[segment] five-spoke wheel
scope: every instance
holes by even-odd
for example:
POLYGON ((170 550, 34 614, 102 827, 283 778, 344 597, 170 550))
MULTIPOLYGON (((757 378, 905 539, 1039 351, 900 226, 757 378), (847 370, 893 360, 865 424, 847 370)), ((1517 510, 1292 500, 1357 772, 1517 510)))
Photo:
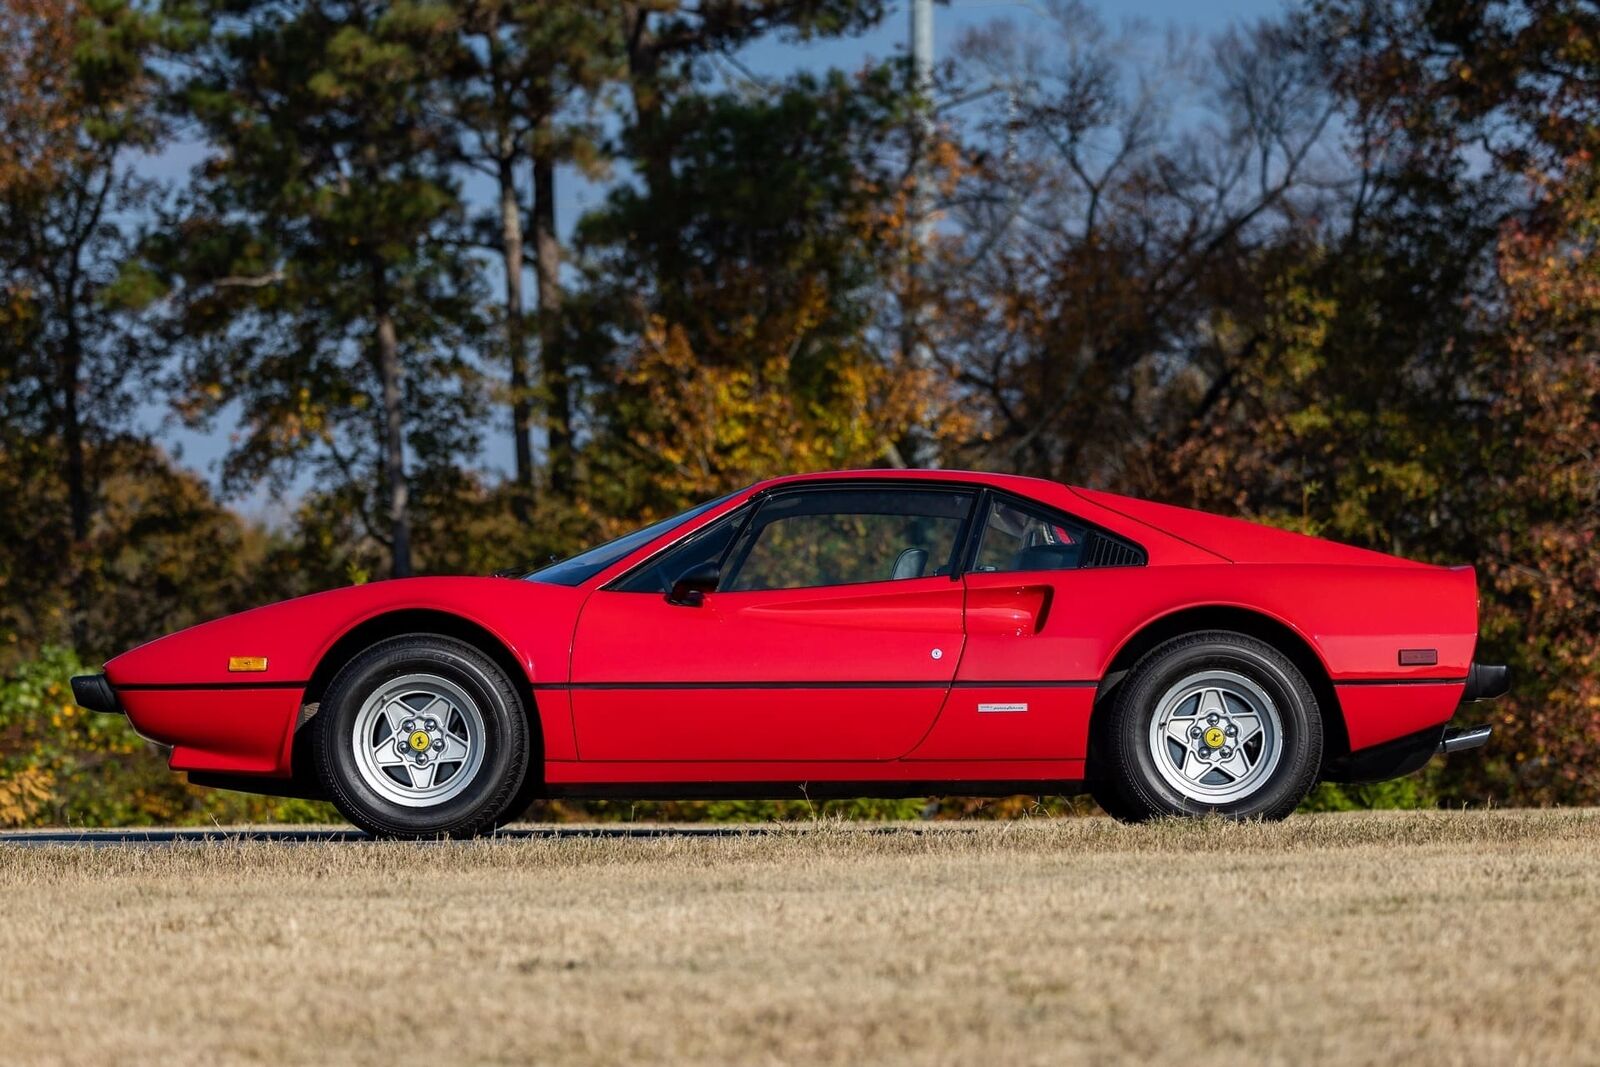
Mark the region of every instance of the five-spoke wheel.
POLYGON ((1149 742, 1157 771, 1167 783, 1184 796, 1206 803, 1221 803, 1248 795, 1272 774, 1283 752, 1283 731, 1274 702, 1259 685, 1235 671, 1209 670, 1185 677, 1169 688, 1158 700, 1156 714, 1151 717, 1149 742))
POLYGON ((379 836, 411 837, 470 836, 492 828, 510 809, 530 771, 528 715, 505 672, 473 646, 444 636, 414 635, 386 640, 363 652, 342 669, 328 689, 311 728, 316 765, 331 798, 345 816, 362 829, 379 836))
POLYGON ((1321 758, 1321 721, 1315 698, 1301 671, 1278 649, 1252 636, 1219 631, 1177 637, 1144 655, 1119 686, 1109 706, 1097 712, 1094 796, 1112 814, 1125 819, 1214 813, 1232 817, 1280 818, 1292 811, 1314 782, 1321 758))
POLYGON ((447 801, 469 785, 483 763, 485 727, 476 703, 459 686, 438 675, 416 674, 403 676, 379 687, 368 697, 357 714, 351 742, 363 780, 379 794, 401 805, 428 806, 447 801))

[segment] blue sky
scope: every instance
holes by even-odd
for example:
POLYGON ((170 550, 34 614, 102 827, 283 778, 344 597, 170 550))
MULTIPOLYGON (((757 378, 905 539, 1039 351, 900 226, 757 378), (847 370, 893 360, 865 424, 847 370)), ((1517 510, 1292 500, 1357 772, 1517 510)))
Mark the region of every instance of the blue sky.
MULTIPOLYGON (((819 42, 803 46, 764 42, 746 50, 745 60, 758 72, 778 74, 804 67, 855 67, 868 57, 886 57, 904 49, 909 35, 909 8, 902 0, 897 0, 889 17, 870 33, 851 40, 819 42)), ((1250 21, 1279 13, 1286 6, 1277 0, 1214 0, 1208 3, 1193 3, 1182 0, 1125 0, 1118 2, 1089 2, 1113 26, 1124 20, 1142 20, 1159 27, 1174 25, 1209 32, 1224 29, 1233 22, 1250 21)), ((1040 18, 1045 0, 955 0, 935 5, 935 49, 938 54, 947 55, 964 30, 983 25, 996 18, 1008 18, 1023 24, 1040 18)))
MULTIPOLYGON (((765 40, 744 50, 739 61, 757 76, 778 78, 805 69, 858 68, 870 59, 903 54, 909 35, 909 7, 906 0, 897 0, 885 21, 861 37, 802 43, 765 40)), ((1175 27, 1207 34, 1281 13, 1285 6, 1282 0, 1214 0, 1204 4, 1173 0, 1124 0, 1089 4, 1113 27, 1127 21, 1148 23, 1155 31, 1175 27)), ((947 57, 964 32, 998 19, 1008 19, 1023 25, 1042 19, 1042 0, 955 0, 935 5, 935 58, 947 57)), ((215 482, 218 463, 233 428, 222 421, 209 433, 194 432, 176 425, 154 404, 141 414, 144 422, 181 461, 215 482)), ((576 173, 559 175, 558 225, 563 231, 604 196, 602 188, 583 182, 576 173)), ((165 178, 180 179, 199 158, 198 146, 180 144, 142 169, 165 178)), ((486 428, 485 449, 478 463, 486 470, 502 473, 511 467, 508 429, 497 425, 486 428)), ((246 512, 269 519, 281 514, 279 507, 261 495, 237 502, 246 512)), ((468 195, 477 198, 484 192, 468 187, 468 195)))

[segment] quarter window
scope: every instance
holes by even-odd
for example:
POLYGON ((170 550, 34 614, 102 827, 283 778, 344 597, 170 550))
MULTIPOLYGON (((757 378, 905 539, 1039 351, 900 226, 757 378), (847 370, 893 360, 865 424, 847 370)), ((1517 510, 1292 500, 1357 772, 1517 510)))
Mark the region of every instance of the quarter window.
POLYGON ((825 586, 906 579, 950 574, 960 533, 975 496, 970 492, 877 489, 807 490, 776 496, 762 504, 733 557, 730 573, 725 574, 721 588, 730 592, 825 586))
POLYGON ((1081 565, 1085 543, 1089 535, 1088 528, 1063 516, 1046 514, 1017 506, 1003 499, 994 499, 988 509, 973 569, 980 572, 1024 571, 1074 569, 1081 565))

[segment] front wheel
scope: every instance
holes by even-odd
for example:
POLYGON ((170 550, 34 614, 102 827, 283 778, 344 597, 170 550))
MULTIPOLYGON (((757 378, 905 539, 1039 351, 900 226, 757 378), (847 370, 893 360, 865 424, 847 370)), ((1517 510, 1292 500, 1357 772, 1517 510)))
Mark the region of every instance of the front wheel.
POLYGON ((417 635, 388 639, 361 653, 336 676, 312 725, 314 762, 330 797, 347 819, 373 836, 410 838, 469 837, 491 829, 512 802, 529 771, 529 724, 517 691, 497 665, 473 646, 440 635, 417 635))
POLYGON ((1322 723, 1314 693, 1295 664, 1273 646, 1245 634, 1217 631, 1181 636, 1151 651, 1133 668, 1110 707, 1103 737, 1106 765, 1101 786, 1113 801, 1106 810, 1125 820, 1215 814, 1231 818, 1281 819, 1291 813, 1314 784, 1322 754, 1322 723))

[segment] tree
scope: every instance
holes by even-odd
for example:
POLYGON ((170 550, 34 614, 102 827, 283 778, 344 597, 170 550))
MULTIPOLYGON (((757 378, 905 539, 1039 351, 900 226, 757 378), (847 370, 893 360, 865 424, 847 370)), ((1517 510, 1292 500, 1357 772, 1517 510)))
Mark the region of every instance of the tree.
POLYGON ((1600 566, 1592 538, 1597 499, 1593 475, 1600 371, 1592 360, 1600 319, 1593 271, 1597 176, 1596 79, 1600 21, 1590 5, 1554 0, 1435 5, 1402 0, 1325 0, 1311 5, 1309 22, 1336 85, 1384 161, 1381 186, 1404 191, 1438 188, 1462 212, 1437 224, 1490 235, 1475 246, 1451 249, 1464 285, 1437 294, 1423 314, 1441 319, 1469 315, 1473 329, 1458 336, 1439 365, 1454 369, 1449 388, 1413 410, 1417 432, 1454 427, 1452 449, 1428 466, 1435 484, 1424 493, 1431 529, 1413 531, 1413 539, 1439 555, 1480 561, 1486 654, 1507 658, 1520 682, 1496 711, 1501 729, 1495 758, 1447 768, 1451 788, 1466 796, 1515 795, 1533 801, 1591 801, 1600 785, 1594 766, 1600 738, 1600 664, 1595 663, 1594 589, 1600 566))
POLYGON ((216 0, 190 12, 207 29, 187 58, 193 70, 181 87, 180 102, 199 122, 211 154, 200 168, 184 213, 151 248, 151 261, 173 287, 174 329, 184 351, 185 414, 198 421, 236 404, 245 426, 225 465, 225 484, 237 489, 266 477, 279 487, 308 469, 325 486, 344 487, 367 535, 386 549, 394 576, 412 573, 410 467, 448 464, 474 447, 481 402, 469 351, 477 336, 478 275, 467 255, 464 211, 450 169, 456 133, 441 117, 434 57, 448 54, 456 20, 451 8, 433 3, 319 2, 237 4, 216 0))
POLYGON ((1515 650, 1521 673, 1515 701, 1499 717, 1512 747, 1510 774, 1492 785, 1541 802, 1591 802, 1600 792, 1600 654, 1595 615, 1600 608, 1600 544, 1595 533, 1600 507, 1600 285, 1600 193, 1591 182, 1569 182, 1558 199, 1541 201, 1538 221, 1507 224, 1498 250, 1500 278, 1507 294, 1506 321, 1494 347, 1502 368, 1493 416, 1499 428, 1491 453, 1499 505, 1484 536, 1495 597, 1486 621, 1499 641, 1515 650))
POLYGON ((971 95, 984 102, 970 120, 973 163, 951 206, 955 223, 936 246, 944 340, 934 353, 981 408, 978 432, 960 451, 970 460, 1052 477, 1130 485, 1142 451, 1161 435, 1202 412, 1230 382, 1230 365, 1262 311, 1260 268, 1319 212, 1318 152, 1335 109, 1316 68, 1278 26, 1224 34, 1201 56, 1178 44, 1156 49, 1142 27, 1115 36, 1083 5, 1064 3, 1050 7, 1058 38, 1004 20, 972 35, 960 46, 971 95), (1191 109, 1180 124, 1174 110, 1181 99, 1191 109))
POLYGON ((923 384, 904 366, 884 357, 884 278, 900 260, 905 236, 898 157, 883 146, 905 126, 905 84, 897 69, 883 66, 857 75, 801 76, 773 89, 678 95, 658 131, 676 144, 672 168, 652 186, 621 187, 580 225, 579 240, 588 285, 572 314, 573 343, 609 386, 596 408, 595 483, 660 509, 786 470, 880 462, 925 401, 923 384))
POLYGON ((1600 12, 1582 0, 1478 0, 1472 3, 1430 3, 1423 0, 1313 0, 1306 9, 1338 88, 1362 113, 1381 117, 1395 147, 1405 151, 1407 168, 1453 167, 1464 155, 1479 155, 1504 173, 1520 175, 1533 168, 1548 173, 1583 152, 1591 156, 1600 144, 1600 99, 1593 90, 1600 78, 1600 12))
POLYGON ((493 178, 497 192, 494 247, 501 255, 505 286, 504 339, 510 376, 510 396, 519 517, 525 521, 535 479, 532 439, 535 399, 542 405, 552 490, 564 496, 571 488, 570 394, 558 332, 562 290, 561 249, 555 219, 556 165, 567 160, 590 161, 595 157, 598 132, 587 116, 587 104, 615 74, 620 48, 615 40, 616 23, 588 4, 528 2, 524 0, 472 0, 463 9, 464 40, 452 78, 452 92, 465 133, 467 161, 493 178), (523 294, 525 198, 519 188, 519 167, 528 165, 541 378, 538 391, 531 386, 523 294))
POLYGON ((881 20, 886 10, 883 0, 702 0, 698 3, 613 0, 607 5, 620 23, 620 37, 626 54, 627 84, 633 107, 629 141, 646 185, 656 196, 669 180, 675 144, 675 128, 666 124, 673 97, 690 82, 696 63, 707 55, 730 53, 742 45, 773 32, 800 39, 843 35, 863 31, 881 20))
POLYGON ((151 203, 154 188, 134 175, 131 157, 158 144, 164 129, 154 109, 156 82, 147 63, 158 32, 154 20, 124 0, 5 0, 0 5, 0 36, 9 42, 0 63, 0 261, 7 265, 0 287, 0 462, 39 472, 22 478, 26 484, 52 466, 64 492, 66 530, 38 529, 29 539, 11 546, 32 550, 17 579, 36 583, 43 575, 68 575, 69 630, 80 643, 85 640, 93 577, 87 548, 97 504, 96 443, 113 437, 130 424, 140 377, 150 366, 151 351, 123 311, 129 288, 118 272, 134 238, 127 219, 151 203))

